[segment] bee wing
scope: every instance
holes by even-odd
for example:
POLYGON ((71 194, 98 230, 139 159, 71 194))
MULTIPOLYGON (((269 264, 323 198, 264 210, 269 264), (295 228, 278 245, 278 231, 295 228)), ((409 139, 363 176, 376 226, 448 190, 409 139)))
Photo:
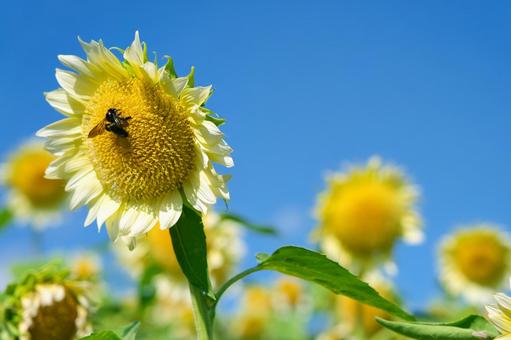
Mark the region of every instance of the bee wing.
POLYGON ((88 134, 88 138, 92 138, 97 136, 103 133, 106 129, 105 129, 107 121, 104 118, 102 121, 97 124, 94 128, 92 128, 88 134))

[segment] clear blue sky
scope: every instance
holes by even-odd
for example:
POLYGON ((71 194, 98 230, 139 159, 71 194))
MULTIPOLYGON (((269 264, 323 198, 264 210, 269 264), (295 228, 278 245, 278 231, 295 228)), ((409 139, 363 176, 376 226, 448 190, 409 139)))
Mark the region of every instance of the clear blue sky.
MULTIPOLYGON (((54 75, 58 54, 83 54, 76 39, 78 35, 86 40, 102 38, 109 46, 128 46, 137 28, 152 51, 173 56, 179 73, 185 73, 192 64, 197 68, 196 78, 200 84, 213 84, 216 90, 209 106, 228 119, 225 129, 229 143, 233 146, 236 166, 233 170, 231 209, 256 221, 281 224, 283 231, 279 240, 251 236, 247 265, 257 251, 270 251, 284 243, 308 245, 307 236, 314 223, 310 213, 317 193, 323 189, 323 174, 347 161, 365 161, 370 155, 378 154, 405 167, 424 193, 421 207, 426 223, 427 242, 419 247, 399 246, 397 256, 400 272, 395 281, 411 306, 421 306, 437 293, 435 278, 435 257, 436 241, 460 222, 491 221, 507 226, 511 226, 511 122, 509 106, 511 98, 511 52, 509 34, 511 30, 511 3, 503 1, 385 1, 288 1, 176 2, 34 1, 4 3, 0 16, 1 105, 0 150, 3 155, 39 128, 59 117, 44 101, 42 92, 57 87, 54 75)), ((105 239, 105 232, 99 237, 95 230, 81 228, 84 210, 68 217, 66 225, 43 236, 46 248, 71 249, 105 239)), ((0 258, 2 263, 27 256, 29 233, 23 229, 12 229, 0 234, 0 258)))

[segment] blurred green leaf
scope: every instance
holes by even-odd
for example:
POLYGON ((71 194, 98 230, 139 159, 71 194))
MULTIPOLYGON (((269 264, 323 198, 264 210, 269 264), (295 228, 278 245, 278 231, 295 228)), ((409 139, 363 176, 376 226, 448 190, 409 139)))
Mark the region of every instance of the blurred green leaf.
POLYGON ((124 329, 122 332, 122 339, 125 340, 135 340, 136 335, 139 327, 140 327, 140 323, 139 321, 135 321, 126 327, 124 329))
POLYGON ((222 213, 220 216, 222 220, 230 220, 238 223, 242 225, 248 229, 262 234, 277 235, 277 233, 276 229, 270 226, 255 224, 249 221, 238 215, 230 213, 222 213))
POLYGON ((12 221, 13 217, 12 211, 6 208, 1 208, 0 211, 0 230, 1 230, 8 226, 8 224, 12 221))
POLYGON ((95 332, 88 336, 80 338, 80 340, 123 340, 117 334, 112 331, 98 331, 100 332, 95 332))
POLYGON ((499 335, 498 331, 487 320, 480 316, 476 315, 471 315, 455 322, 447 323, 410 322, 404 322, 390 321, 379 318, 376 320, 385 327, 395 332, 415 339, 434 340, 443 339, 447 340, 451 339, 456 340, 470 340, 493 339, 499 335))
POLYGON ((136 334, 141 322, 135 321, 119 331, 123 336, 119 336, 116 332, 110 330, 106 330, 95 332, 88 336, 80 338, 80 340, 136 340, 136 334))
POLYGON ((176 224, 170 230, 173 248, 177 259, 183 272, 187 278, 189 282, 205 293, 209 293, 208 265, 207 264, 206 238, 202 221, 201 216, 188 206, 184 205, 182 213, 180 218, 176 224))

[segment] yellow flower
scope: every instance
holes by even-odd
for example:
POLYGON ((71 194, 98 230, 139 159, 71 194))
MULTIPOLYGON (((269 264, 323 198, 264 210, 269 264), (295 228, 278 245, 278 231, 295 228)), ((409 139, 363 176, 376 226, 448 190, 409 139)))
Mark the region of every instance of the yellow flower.
POLYGON ((184 198, 197 210, 203 213, 219 198, 229 200, 226 184, 228 177, 216 174, 213 162, 229 167, 234 164, 230 155, 232 149, 224 142, 223 134, 216 125, 220 121, 204 106, 212 91, 211 87, 193 87, 193 70, 188 77, 176 77, 170 57, 166 66, 158 67, 157 62, 148 62, 146 45, 141 43, 137 31, 133 43, 125 50, 121 62, 101 41, 81 42, 87 57, 87 61, 75 56, 61 55, 58 60, 75 72, 57 69, 56 77, 61 88, 46 94, 48 104, 67 117, 40 130, 37 135, 48 138, 46 148, 58 157, 45 172, 47 177, 67 180, 66 190, 71 192, 71 209, 87 204, 90 210, 84 225, 90 225, 95 219, 100 228, 104 222, 113 241, 119 238, 129 241, 149 231, 158 223, 163 230, 174 225, 180 217, 184 198))
POLYGON ((400 237, 412 243, 416 243, 422 241, 421 220, 415 209, 415 205, 418 195, 416 188, 410 184, 402 173, 396 168, 389 165, 382 165, 379 158, 371 158, 366 167, 354 167, 343 173, 336 173, 328 179, 328 189, 319 196, 316 211, 316 216, 319 222, 316 234, 320 239, 322 248, 328 256, 353 269, 365 269, 378 263, 388 261, 391 256, 394 245, 400 237))
POLYGON ((96 256, 87 254, 88 255, 80 255, 74 258, 71 263, 71 272, 73 277, 79 280, 93 280, 97 278, 99 274, 101 268, 100 261, 96 256))
POLYGON ((497 304, 487 305, 486 308, 488 315, 488 319, 495 325, 498 330, 502 335, 496 338, 502 340, 507 339, 507 340, 511 339, 511 298, 503 293, 499 293, 494 296, 497 304))
MULTIPOLYGON (((207 244, 208 258, 208 268, 214 285, 225 281, 244 254, 245 246, 242 240, 241 235, 242 227, 229 220, 224 220, 211 209, 203 218, 207 244)), ((160 267, 172 280, 184 282, 185 278, 181 270, 174 253, 169 231, 158 228, 153 228, 147 235, 137 238, 137 248, 132 251, 127 250, 125 247, 119 246, 115 248, 119 256, 121 261, 130 272, 136 277, 141 275, 145 269, 154 264, 160 267)))
POLYGON ((264 335, 268 324, 271 321, 273 304, 271 293, 268 289, 260 286, 250 286, 245 288, 243 298, 241 302, 241 312, 233 325, 233 330, 237 337, 237 338, 254 340, 259 339, 264 339, 264 335))
POLYGON ((477 224, 479 225, 468 226, 445 238, 441 244, 439 254, 440 279, 447 291, 453 294, 462 296, 470 302, 477 304, 487 302, 495 290, 501 288, 511 272, 511 241, 508 235, 500 231, 494 226, 486 224, 477 224))
POLYGON ((3 166, 3 183, 9 189, 7 204, 9 208, 13 213, 16 218, 23 222, 28 223, 37 228, 42 228, 51 224, 55 224, 60 218, 62 205, 66 198, 63 181, 47 179, 44 176, 45 170, 55 157, 45 150, 42 143, 37 141, 31 141, 24 144, 14 152, 3 166))

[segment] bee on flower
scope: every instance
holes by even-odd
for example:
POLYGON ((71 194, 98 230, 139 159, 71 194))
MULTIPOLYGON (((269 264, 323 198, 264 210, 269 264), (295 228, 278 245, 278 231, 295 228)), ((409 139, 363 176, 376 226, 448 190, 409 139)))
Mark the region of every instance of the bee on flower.
POLYGON ((12 212, 14 219, 22 223, 31 225, 36 229, 42 229, 48 226, 56 224, 61 218, 63 205, 66 200, 65 183, 61 180, 49 179, 45 178, 45 171, 49 164, 57 158, 44 149, 44 145, 41 141, 31 140, 23 144, 9 156, 7 160, 2 166, 2 184, 8 189, 7 208, 12 212))
POLYGON ((394 266, 391 261, 392 252, 397 241, 401 239, 411 243, 418 243, 422 241, 421 219, 415 207, 418 196, 418 189, 409 182, 403 173, 396 167, 383 164, 379 158, 373 157, 368 162, 366 166, 355 166, 342 173, 334 173, 328 177, 327 189, 319 195, 315 212, 318 224, 313 237, 320 242, 321 248, 327 256, 356 272, 364 272, 382 263, 392 270, 394 266))
POLYGON ((214 163, 227 167, 233 166, 230 148, 218 126, 222 121, 204 106, 212 92, 211 86, 199 87, 194 85, 193 71, 186 77, 177 77, 170 57, 164 67, 148 60, 146 44, 141 42, 137 31, 131 45, 122 52, 122 61, 100 41, 80 42, 86 54, 86 60, 70 55, 60 55, 59 59, 69 70, 56 69, 56 77, 60 88, 45 94, 48 103, 66 117, 38 131, 38 136, 47 138, 46 147, 56 158, 45 171, 48 178, 64 180, 71 195, 70 204, 72 210, 86 204, 90 208, 84 224, 89 225, 95 221, 100 228, 104 223, 112 240, 122 239, 134 248, 133 240, 157 226, 162 229, 170 229, 179 219, 186 201, 198 212, 205 213, 218 199, 229 200, 229 195, 226 184, 229 177, 216 173, 214 163))
POLYGON ((494 291, 502 288, 511 273, 511 240, 508 234, 503 232, 496 226, 489 224, 477 224, 460 227, 458 231, 446 237, 441 243, 439 250, 439 266, 440 280, 447 292, 455 296, 461 296, 467 301, 477 305, 488 302, 494 291))
POLYGON ((86 293, 88 287, 86 282, 71 279, 67 271, 60 269, 49 267, 37 273, 28 274, 22 281, 8 286, 2 296, 2 303, 0 307, 0 317, 3 327, 0 334, 0 339, 39 340, 72 340, 87 335, 91 332, 90 318, 91 302, 86 293))

